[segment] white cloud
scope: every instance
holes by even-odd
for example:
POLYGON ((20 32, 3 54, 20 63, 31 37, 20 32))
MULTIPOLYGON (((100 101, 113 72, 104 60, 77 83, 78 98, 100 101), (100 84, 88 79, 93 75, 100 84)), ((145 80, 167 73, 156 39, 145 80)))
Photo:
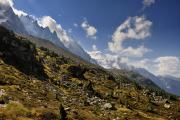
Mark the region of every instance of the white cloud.
POLYGON ((62 28, 60 24, 57 23, 54 19, 49 16, 42 16, 44 17, 40 18, 39 23, 41 26, 45 28, 46 27, 48 27, 49 28, 51 32, 56 32, 58 37, 65 45, 66 46, 68 45, 71 40, 71 39, 68 35, 66 31, 62 28))
POLYGON ((180 58, 171 56, 167 56, 163 57, 160 57, 158 58, 154 61, 156 65, 156 69, 155 69, 157 74, 160 75, 172 75, 176 77, 180 77, 180 58))
POLYGON ((98 50, 96 45, 94 43, 92 46, 93 51, 97 51, 98 50))
POLYGON ((162 56, 164 57, 160 57, 153 59, 144 59, 137 61, 133 61, 128 65, 132 65, 138 68, 144 68, 156 75, 161 75, 163 76, 168 75, 180 78, 180 58, 172 56, 162 56))
POLYGON ((105 68, 112 68, 132 70, 130 69, 134 67, 139 68, 143 68, 147 70, 156 75, 160 75, 164 76, 168 75, 173 76, 179 78, 180 78, 180 58, 176 57, 170 56, 159 57, 154 59, 144 59, 138 60, 134 59, 130 59, 127 57, 121 57, 117 55, 109 54, 105 54, 100 51, 96 50, 92 51, 87 53, 98 62, 98 64, 105 68))
POLYGON ((155 0, 143 0, 143 2, 142 2, 145 7, 149 6, 155 3, 155 0))
POLYGON ((130 60, 126 57, 121 57, 117 55, 107 54, 105 54, 98 50, 94 50, 90 52, 87 53, 91 56, 91 58, 95 59, 98 63, 100 65, 105 68, 113 68, 124 69, 129 67, 129 65, 128 67, 126 63, 130 60))
MULTIPOLYGON (((139 16, 134 16, 136 17, 130 17, 116 29, 112 36, 112 41, 108 43, 108 45, 109 51, 112 53, 104 53, 98 50, 96 46, 94 44, 93 49, 94 47, 93 51, 89 52, 88 52, 90 56, 98 62, 102 67, 109 68, 128 69, 130 70, 133 67, 131 66, 142 67, 144 68, 148 61, 147 59, 141 60, 135 58, 139 57, 143 57, 144 55, 145 54, 151 51, 151 50, 142 45, 141 45, 136 48, 135 48, 131 46, 125 47, 123 46, 123 42, 130 39, 135 40, 143 40, 147 37, 151 35, 150 31, 151 25, 152 27, 152 22, 148 20, 143 16, 137 17, 139 16)), ((86 27, 86 23, 82 26, 86 27)))
POLYGON ((7 7, 8 6, 12 8, 15 14, 19 16, 24 15, 24 16, 28 14, 24 12, 24 11, 16 9, 15 7, 14 9, 14 5, 13 0, 0 0, 0 5, 4 5, 0 7, 5 7, 3 6, 7 7))
POLYGON ((75 23, 72 25, 77 28, 79 26, 77 25, 79 24, 75 23))
POLYGON ((150 60, 148 59, 137 60, 131 59, 128 57, 123 56, 123 57, 116 54, 112 54, 104 53, 98 50, 94 50, 90 52, 88 52, 89 55, 98 62, 98 64, 105 68, 110 68, 125 69, 130 70, 134 67, 140 68, 144 68, 146 69, 150 67, 146 65, 149 65, 150 60))
POLYGON ((130 39, 135 40, 143 40, 147 37, 151 35, 150 31, 151 25, 152 27, 152 22, 148 20, 143 16, 137 17, 139 16, 134 16, 136 17, 130 17, 123 23, 119 26, 113 34, 112 37, 112 41, 108 43, 108 47, 111 52, 121 54, 128 53, 130 55, 135 55, 135 57, 142 57, 145 53, 149 52, 149 50, 143 46, 137 47, 139 48, 134 48, 130 46, 131 47, 125 48, 123 46, 123 42, 130 39))
POLYGON ((12 7, 15 14, 19 16, 24 16, 29 15, 27 13, 21 10, 15 9, 17 8, 12 7))
POLYGON ((14 5, 13 0, 0 0, 0 4, 10 6, 12 7, 14 5))
POLYGON ((86 32, 86 36, 91 38, 96 39, 96 37, 97 29, 93 26, 89 24, 87 20, 83 20, 85 21, 81 24, 81 26, 85 31, 86 32))
POLYGON ((139 48, 134 48, 130 46, 130 47, 127 48, 122 50, 120 54, 121 56, 134 57, 143 57, 144 55, 145 54, 151 51, 150 49, 146 48, 143 46, 137 47, 139 48))

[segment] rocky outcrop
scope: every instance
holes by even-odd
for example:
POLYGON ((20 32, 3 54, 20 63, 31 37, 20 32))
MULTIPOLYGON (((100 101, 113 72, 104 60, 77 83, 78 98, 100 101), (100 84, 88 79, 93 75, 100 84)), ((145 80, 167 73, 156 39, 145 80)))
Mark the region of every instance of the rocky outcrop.
POLYGON ((26 40, 23 40, 23 38, 17 38, 13 33, 2 27, 0 27, 0 54, 5 63, 9 64, 14 66, 28 75, 33 75, 39 78, 40 79, 46 79, 47 77, 48 76, 44 73, 43 68, 42 61, 37 59, 36 57, 37 53, 35 45, 26 40))

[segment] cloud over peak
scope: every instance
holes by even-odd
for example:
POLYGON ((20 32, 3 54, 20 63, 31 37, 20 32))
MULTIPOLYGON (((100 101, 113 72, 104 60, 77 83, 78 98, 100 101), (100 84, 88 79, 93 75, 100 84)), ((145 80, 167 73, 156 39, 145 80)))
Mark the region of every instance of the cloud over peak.
POLYGON ((42 16, 44 17, 40 18, 39 22, 40 26, 45 27, 43 28, 48 27, 52 33, 55 32, 56 32, 59 39, 64 43, 65 43, 65 47, 71 40, 71 39, 68 35, 66 31, 61 27, 61 25, 56 22, 52 17, 48 16, 42 16))

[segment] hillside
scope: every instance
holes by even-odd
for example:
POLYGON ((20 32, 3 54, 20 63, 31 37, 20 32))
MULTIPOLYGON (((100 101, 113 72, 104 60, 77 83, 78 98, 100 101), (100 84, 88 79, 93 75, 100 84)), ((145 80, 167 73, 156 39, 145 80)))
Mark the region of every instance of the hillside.
POLYGON ((83 62, 79 62, 77 57, 73 59, 73 56, 70 57, 65 54, 59 54, 56 52, 30 42, 31 41, 28 37, 16 35, 12 32, 0 26, 0 120, 9 120, 13 119, 18 120, 67 120, 65 119, 74 120, 74 119, 81 120, 101 120, 99 119, 108 120, 137 120, 141 119, 146 120, 146 119, 157 120, 175 119, 176 120, 180 119, 180 101, 178 97, 165 93, 160 90, 145 88, 147 87, 142 87, 137 83, 130 80, 125 75, 114 75, 98 66, 83 62))

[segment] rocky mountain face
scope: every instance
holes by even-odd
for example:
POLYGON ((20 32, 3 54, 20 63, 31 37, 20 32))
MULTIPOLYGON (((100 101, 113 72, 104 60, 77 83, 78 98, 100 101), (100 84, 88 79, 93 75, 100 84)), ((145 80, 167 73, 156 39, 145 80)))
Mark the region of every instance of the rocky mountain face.
POLYGON ((65 49, 69 51, 87 61, 93 63, 97 63, 88 55, 90 54, 86 53, 84 49, 75 41, 71 39, 70 41, 64 41, 60 38, 58 37, 56 32, 54 32, 52 33, 48 27, 44 28, 39 25, 37 20, 33 18, 34 17, 28 15, 24 16, 19 16, 15 14, 11 6, 5 5, 0 3, 0 25, 12 30, 17 33, 25 35, 30 35, 44 39, 48 40, 61 48, 65 49))
MULTIPOLYGON (((84 61, 79 63, 78 57, 72 59, 73 56, 69 57, 65 55, 55 52, 54 46, 51 46, 50 49, 34 44, 28 40, 36 38, 17 35, 1 26, 0 29, 0 119, 3 120, 11 119, 46 120, 75 120, 73 119, 82 120, 99 120, 103 119, 118 120, 137 120, 141 119, 144 120, 148 119, 155 120, 160 120, 172 119, 176 120, 180 119, 180 101, 178 97, 161 91, 161 89, 152 89, 142 86, 138 83, 128 79, 124 74, 117 74, 115 75, 108 71, 96 65, 91 64, 84 61)), ((50 45, 43 42, 42 43, 50 45)))
POLYGON ((25 26, 25 28, 29 35, 35 36, 40 38, 48 40, 57 45, 61 48, 66 49, 66 48, 62 42, 60 42, 59 38, 57 36, 56 32, 52 33, 51 32, 49 29, 50 28, 45 27, 47 28, 44 28, 40 26, 39 25, 37 21, 30 16, 29 15, 25 16, 21 15, 23 16, 20 16, 19 18, 24 26, 25 26))

